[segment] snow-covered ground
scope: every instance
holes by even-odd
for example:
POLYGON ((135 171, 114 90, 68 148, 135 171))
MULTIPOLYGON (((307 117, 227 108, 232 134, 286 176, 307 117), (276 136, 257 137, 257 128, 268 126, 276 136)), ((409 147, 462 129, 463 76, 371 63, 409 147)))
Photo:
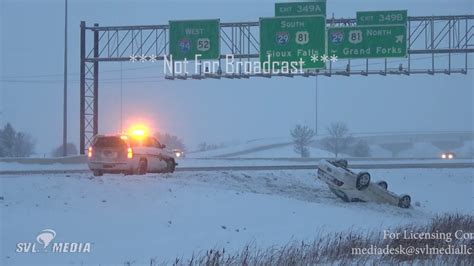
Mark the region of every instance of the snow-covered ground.
MULTIPOLYGON (((250 158, 298 158, 300 155, 294 151, 294 147, 291 138, 269 138, 267 139, 260 139, 248 141, 245 143, 227 146, 211 150, 198 152, 193 152, 188 154, 188 157, 193 158, 202 158, 225 157, 250 158)), ((319 158, 324 157, 332 157, 334 154, 325 150, 320 149, 313 147, 308 147, 311 157, 315 157, 319 158)))
POLYGON ((372 203, 343 203, 327 190, 326 186, 314 179, 315 171, 250 171, 188 172, 162 175, 152 174, 141 176, 106 175, 96 179, 89 174, 31 175, 0 176, 1 246, 1 265, 11 265, 122 264, 128 261, 137 264, 148 264, 153 257, 158 261, 169 261, 176 257, 188 257, 195 253, 211 248, 224 247, 228 250, 236 250, 251 242, 261 247, 284 244, 292 240, 312 240, 320 233, 352 229, 357 230, 381 230, 394 225, 425 222, 438 213, 457 212, 472 214, 474 210, 474 180, 473 169, 409 169, 405 170, 371 170, 373 180, 384 179, 388 181, 390 189, 398 193, 406 193, 412 196, 413 203, 418 202, 413 209, 402 209, 388 205, 372 203), (91 252, 86 254, 30 253, 15 253, 17 242, 36 242, 36 237, 42 229, 54 229, 57 235, 53 241, 74 242, 92 242, 91 252))
POLYGON ((227 145, 227 146, 215 149, 204 151, 189 153, 188 156, 195 158, 208 158, 220 156, 227 154, 261 148, 262 147, 267 147, 280 144, 291 143, 291 138, 266 138, 262 139, 251 140, 244 143, 240 143, 231 145, 227 145))
MULTIPOLYGON (((286 146, 263 150, 245 154, 238 156, 240 158, 274 158, 278 157, 283 158, 298 158, 299 156, 294 150, 294 146, 290 144, 286 146)), ((333 153, 323 150, 312 147, 308 148, 311 157, 333 157, 334 155, 333 153)))
POLYGON ((61 163, 45 164, 26 163, 8 162, 9 163, 4 162, 0 162, 0 171, 25 171, 48 170, 87 170, 88 168, 87 164, 84 163, 66 164, 61 163))

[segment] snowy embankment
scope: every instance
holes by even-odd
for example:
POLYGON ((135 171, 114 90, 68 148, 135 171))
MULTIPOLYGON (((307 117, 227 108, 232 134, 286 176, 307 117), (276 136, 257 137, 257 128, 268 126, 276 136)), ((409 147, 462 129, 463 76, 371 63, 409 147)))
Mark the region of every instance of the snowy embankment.
MULTIPOLYGON (((255 145, 241 145, 201 152, 191 153, 189 155, 190 158, 261 158, 298 158, 300 155, 295 152, 293 144, 286 142, 288 143, 277 143, 259 146, 255 145)), ((307 147, 312 157, 332 157, 335 155, 332 153, 327 151, 312 147, 307 147)))
POLYGON ((186 172, 162 175, 152 174, 141 176, 106 175, 95 179, 90 174, 11 176, 0 176, 2 241, 1 265, 12 265, 119 264, 130 262, 137 264, 147 264, 153 257, 158 261, 170 261, 177 257, 189 257, 193 254, 211 248, 225 248, 230 251, 239 249, 249 243, 254 243, 262 248, 278 245, 283 245, 292 240, 313 240, 321 233, 352 230, 381 230, 393 226, 414 223, 425 223, 436 214, 451 212, 470 214, 474 213, 473 188, 473 169, 409 169, 405 170, 371 170, 373 180, 385 179, 393 192, 410 194, 416 206, 412 209, 402 209, 388 205, 372 203, 343 203, 328 191, 327 187, 314 179, 314 171, 299 170, 293 171, 186 172), (54 229, 57 234, 55 241, 76 242, 92 242, 91 252, 85 254, 15 253, 17 242, 34 242, 38 233, 44 229, 54 229))
MULTIPOLYGON (((291 139, 279 138, 277 139, 264 139, 249 141, 245 144, 233 145, 205 151, 188 153, 188 157, 193 158, 215 158, 219 157, 232 158, 297 158, 300 156, 294 150, 294 146, 291 139)), ((474 151, 474 141, 465 141, 463 146, 458 147, 451 150, 446 150, 439 148, 428 142, 416 142, 410 147, 397 153, 397 157, 408 158, 437 158, 444 152, 450 151, 455 153, 458 158, 472 158, 474 151)), ((372 144, 370 147, 370 157, 388 158, 393 156, 392 151, 385 149, 380 145, 372 144)), ((308 147, 311 157, 322 158, 331 158, 335 154, 321 148, 312 147, 308 147)), ((351 157, 345 154, 341 154, 340 157, 351 157)))

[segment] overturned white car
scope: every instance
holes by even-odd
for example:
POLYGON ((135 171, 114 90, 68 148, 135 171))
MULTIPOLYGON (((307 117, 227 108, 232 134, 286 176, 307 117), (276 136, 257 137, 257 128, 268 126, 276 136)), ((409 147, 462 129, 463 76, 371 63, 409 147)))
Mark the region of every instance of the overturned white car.
POLYGON ((387 203, 398 206, 402 208, 409 208, 411 204, 411 199, 409 195, 403 195, 399 196, 394 193, 387 190, 388 186, 387 182, 381 181, 372 184, 370 174, 366 172, 355 173, 348 169, 348 163, 344 160, 335 161, 321 160, 318 167, 318 178, 326 183, 331 191, 338 197, 347 202, 363 202, 372 201, 376 202, 387 203))

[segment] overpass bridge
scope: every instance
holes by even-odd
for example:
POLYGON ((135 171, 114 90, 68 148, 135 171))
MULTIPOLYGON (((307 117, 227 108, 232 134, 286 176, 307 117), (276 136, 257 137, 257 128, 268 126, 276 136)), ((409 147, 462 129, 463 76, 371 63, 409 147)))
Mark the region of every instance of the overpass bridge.
POLYGON ((442 150, 453 150, 464 146, 469 141, 474 141, 474 131, 443 131, 441 132, 396 132, 374 133, 361 133, 353 135, 355 139, 365 141, 370 145, 377 145, 387 150, 391 151, 394 157, 399 153, 403 151, 414 147, 414 143, 428 143, 442 150))

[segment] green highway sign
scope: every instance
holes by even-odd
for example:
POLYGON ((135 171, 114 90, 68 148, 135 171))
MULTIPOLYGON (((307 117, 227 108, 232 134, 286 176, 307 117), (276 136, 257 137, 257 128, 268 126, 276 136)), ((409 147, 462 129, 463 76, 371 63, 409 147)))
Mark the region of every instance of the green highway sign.
POLYGON ((316 0, 318 1, 306 2, 295 2, 279 3, 275 3, 275 16, 290 16, 313 15, 326 15, 326 0, 316 0))
POLYGON ((262 63, 268 61, 272 62, 272 66, 276 68, 284 68, 285 64, 302 61, 302 68, 324 68, 325 64, 319 57, 326 53, 326 48, 325 31, 326 27, 325 16, 318 15, 316 16, 304 16, 282 17, 260 18, 260 60, 262 63))
POLYGON ((361 11, 356 13, 357 21, 357 26, 364 25, 385 25, 402 24, 407 25, 407 10, 394 10, 392 11, 361 11))
POLYGON ((200 55, 198 59, 209 60, 218 59, 220 56, 220 19, 213 19, 211 20, 196 20, 174 21, 169 21, 170 29, 170 36, 169 47, 170 53, 173 57, 173 60, 196 60, 196 55, 200 55))
POLYGON ((328 55, 335 55, 339 58, 376 58, 399 57, 407 57, 407 31, 405 25, 379 25, 377 26, 363 26, 341 27, 334 27, 328 28, 327 34, 328 42, 328 55))

